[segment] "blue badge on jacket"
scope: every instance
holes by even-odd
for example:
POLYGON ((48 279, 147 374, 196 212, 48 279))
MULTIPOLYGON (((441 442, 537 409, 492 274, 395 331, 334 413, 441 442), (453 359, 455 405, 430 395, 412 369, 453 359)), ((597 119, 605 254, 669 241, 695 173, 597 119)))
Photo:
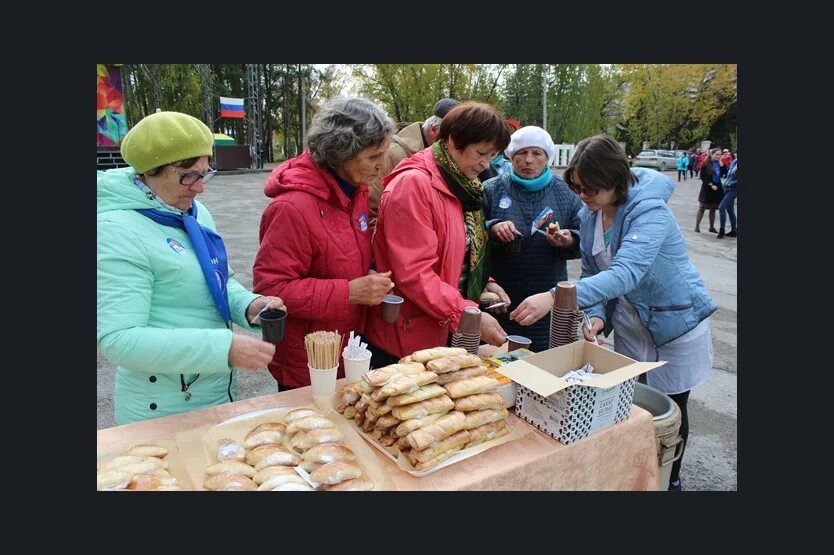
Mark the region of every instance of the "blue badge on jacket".
POLYGON ((358 222, 360 230, 364 232, 367 231, 368 227, 368 221, 367 216, 365 212, 360 212, 358 216, 358 222))
POLYGON ((512 204, 512 200, 511 199, 508 195, 503 195, 499 201, 499 206, 502 210, 503 209, 509 208, 512 204))
POLYGON ((185 249, 179 242, 174 239, 169 237, 170 238, 165 238, 167 243, 171 249, 178 253, 182 253, 185 249))

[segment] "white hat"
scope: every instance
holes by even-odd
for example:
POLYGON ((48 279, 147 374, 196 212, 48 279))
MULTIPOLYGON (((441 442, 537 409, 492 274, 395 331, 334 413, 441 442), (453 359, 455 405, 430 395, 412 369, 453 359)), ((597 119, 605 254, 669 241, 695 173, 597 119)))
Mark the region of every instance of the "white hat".
POLYGON ((542 149, 548 157, 548 164, 552 166, 556 153, 556 147, 551 137, 547 131, 537 126, 525 126, 512 133, 510 142, 508 146, 505 150, 505 154, 511 161, 514 154, 523 149, 531 147, 537 147, 542 149))
POLYGON ((727 149, 723 149, 724 154, 725 153, 729 152, 729 150, 727 149))

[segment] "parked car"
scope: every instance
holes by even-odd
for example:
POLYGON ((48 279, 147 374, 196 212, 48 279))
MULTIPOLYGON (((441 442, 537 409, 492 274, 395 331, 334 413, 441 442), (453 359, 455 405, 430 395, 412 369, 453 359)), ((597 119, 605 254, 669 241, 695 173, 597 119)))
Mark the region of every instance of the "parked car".
POLYGON ((633 166, 651 167, 660 171, 672 170, 676 170, 676 156, 672 151, 662 150, 644 150, 634 158, 633 166))

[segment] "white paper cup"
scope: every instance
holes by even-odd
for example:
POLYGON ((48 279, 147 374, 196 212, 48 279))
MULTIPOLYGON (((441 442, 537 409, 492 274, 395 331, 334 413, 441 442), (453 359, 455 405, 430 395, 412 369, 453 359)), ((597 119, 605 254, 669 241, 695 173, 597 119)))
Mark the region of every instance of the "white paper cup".
POLYGON ((308 364, 311 384, 311 392, 313 397, 329 396, 334 394, 336 389, 336 383, 338 366, 328 369, 321 370, 313 368, 308 364))
POLYGON ((365 358, 360 358, 356 359, 343 356, 343 360, 345 369, 345 373, 346 383, 353 383, 359 381, 361 378, 362 374, 368 371, 370 367, 371 354, 369 352, 365 358))

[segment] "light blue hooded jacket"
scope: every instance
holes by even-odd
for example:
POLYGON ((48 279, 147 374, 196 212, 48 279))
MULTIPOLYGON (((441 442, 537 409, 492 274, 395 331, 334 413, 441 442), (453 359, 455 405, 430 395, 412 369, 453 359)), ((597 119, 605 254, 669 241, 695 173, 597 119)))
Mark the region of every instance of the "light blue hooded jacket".
POLYGON ((661 173, 647 168, 631 168, 638 181, 629 191, 627 202, 618 209, 612 228, 611 250, 612 260, 608 270, 601 272, 592 255, 596 218, 601 216, 600 212, 590 212, 586 206, 580 210, 580 245, 582 265, 581 279, 576 284, 578 305, 589 317, 596 316, 605 321, 604 335, 611 333, 611 320, 618 296, 624 296, 634 306, 642 322, 650 332, 657 348, 689 332, 716 310, 717 306, 707 292, 702 279, 688 258, 685 242, 673 214, 666 204, 674 189, 674 182, 661 173))

